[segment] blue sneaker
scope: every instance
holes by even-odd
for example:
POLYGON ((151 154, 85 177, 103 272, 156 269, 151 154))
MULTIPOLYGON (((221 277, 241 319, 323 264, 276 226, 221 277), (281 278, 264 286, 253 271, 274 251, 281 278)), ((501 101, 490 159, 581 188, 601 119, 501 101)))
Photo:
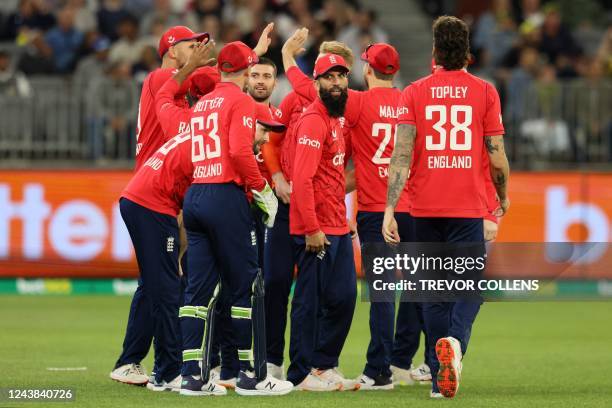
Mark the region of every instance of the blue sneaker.
POLYGON ((204 384, 202 381, 200 376, 182 376, 182 381, 180 389, 180 394, 188 396, 205 396, 209 395, 222 396, 227 394, 227 390, 222 386, 215 383, 209 381, 208 383, 204 384))
POLYGON ((262 381, 258 381, 253 371, 245 372, 240 371, 235 390, 237 394, 248 396, 268 396, 285 395, 292 391, 293 385, 291 382, 278 379, 269 375, 262 381))

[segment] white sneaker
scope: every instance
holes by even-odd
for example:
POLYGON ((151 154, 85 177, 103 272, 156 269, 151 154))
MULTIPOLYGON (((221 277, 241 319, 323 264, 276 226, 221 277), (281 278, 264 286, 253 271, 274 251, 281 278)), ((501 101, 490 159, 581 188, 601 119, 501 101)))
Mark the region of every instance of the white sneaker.
POLYGON ((143 386, 149 382, 149 378, 146 373, 144 369, 140 364, 133 363, 121 366, 113 370, 110 374, 110 379, 126 384, 143 386))
POLYGON ((296 389, 300 391, 328 392, 341 390, 342 384, 338 382, 332 382, 327 380, 323 378, 313 369, 305 378, 301 383, 296 386, 296 389))
POLYGON ((160 383, 153 381, 149 381, 146 386, 149 390, 158 392, 161 391, 168 391, 179 392, 181 388, 182 378, 181 374, 169 382, 163 381, 160 383))
POLYGON ((363 374, 355 380, 360 386, 359 389, 364 391, 373 390, 392 390, 394 387, 392 377, 385 377, 381 375, 378 376, 374 379, 364 374, 363 374))
POLYGON ((190 396, 223 396, 227 394, 227 390, 222 386, 213 382, 203 383, 200 375, 193 376, 189 375, 182 378, 180 393, 181 395, 190 396))
POLYGON ((282 380, 286 380, 285 370, 284 369, 284 365, 279 366, 268 362, 267 365, 267 373, 272 376, 278 379, 282 380))
POLYGON ((462 355, 460 343, 455 337, 446 337, 438 340, 435 347, 436 355, 440 365, 437 376, 437 384, 441 394, 446 398, 453 398, 456 394, 459 388, 462 366, 462 355))
POLYGON ((339 391, 350 391, 359 390, 360 385, 357 381, 350 379, 346 379, 336 366, 335 368, 322 371, 318 370, 320 375, 323 379, 333 383, 340 383, 342 386, 339 391))
POLYGON ((430 398, 435 399, 441 399, 445 397, 440 393, 436 393, 432 391, 430 391, 430 398))
POLYGON ((414 385, 415 383, 410 370, 404 369, 391 365, 390 367, 391 373, 392 371, 393 384, 403 386, 414 385))
POLYGON ((221 379, 221 366, 213 367, 210 372, 209 381, 220 385, 227 389, 235 389, 236 383, 236 379, 235 377, 228 379, 221 379))
POLYGON ((246 373, 241 371, 235 388, 237 394, 245 396, 277 396, 289 394, 293 390, 293 386, 292 382, 280 380, 268 374, 264 381, 258 381, 255 375, 252 371, 246 373))
POLYGON ((424 363, 415 368, 410 371, 410 373, 413 379, 421 384, 427 384, 431 382, 432 378, 430 369, 428 365, 424 363))

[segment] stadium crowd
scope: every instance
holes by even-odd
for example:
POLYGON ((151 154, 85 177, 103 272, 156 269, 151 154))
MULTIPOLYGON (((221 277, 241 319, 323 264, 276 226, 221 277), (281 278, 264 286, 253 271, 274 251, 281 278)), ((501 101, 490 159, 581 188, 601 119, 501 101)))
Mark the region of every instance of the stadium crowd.
MULTIPOLYGON (((308 27, 311 33, 306 53, 297 60, 301 69, 311 72, 320 42, 336 39, 345 43, 358 55, 369 43, 389 41, 388 35, 378 23, 376 11, 361 6, 358 0, 5 0, 0 6, 0 96, 28 98, 35 94, 28 80, 40 76, 71 77, 73 87, 85 94, 80 122, 87 141, 89 158, 133 158, 133 130, 136 119, 138 90, 147 73, 161 65, 156 50, 158 39, 167 27, 181 24, 209 34, 217 41, 217 51, 226 43, 239 39, 253 47, 267 21, 276 24, 268 57, 281 66, 281 45, 298 26, 308 27)), ((612 129, 610 115, 612 104, 612 33, 609 10, 598 0, 543 2, 539 0, 496 0, 469 2, 421 1, 423 8, 434 16, 444 12, 461 16, 472 26, 471 49, 473 56, 471 71, 494 82, 500 94, 510 132, 520 137, 521 143, 510 146, 510 157, 515 160, 541 156, 548 162, 558 159, 563 162, 609 162, 612 157, 612 129)), ((278 104, 291 88, 282 74, 272 101, 278 104)), ((365 88, 358 60, 350 78, 351 88, 365 88)), ((414 79, 405 76, 395 85, 402 86, 414 79)))

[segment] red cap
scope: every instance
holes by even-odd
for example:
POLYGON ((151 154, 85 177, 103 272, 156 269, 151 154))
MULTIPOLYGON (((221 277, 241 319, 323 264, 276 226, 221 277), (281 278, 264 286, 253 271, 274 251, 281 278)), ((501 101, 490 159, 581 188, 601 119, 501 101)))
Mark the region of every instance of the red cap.
POLYGON ((273 119, 270 109, 266 104, 260 103, 256 103, 256 121, 262 125, 266 128, 274 132, 281 132, 285 130, 285 125, 273 119))
POLYGON ((188 78, 186 82, 188 82, 188 88, 191 95, 198 98, 212 91, 220 80, 220 76, 218 70, 214 67, 204 66, 196 69, 188 78))
POLYGON ((362 60, 367 62, 373 69, 382 74, 394 74, 400 69, 400 58, 396 49, 391 45, 384 43, 376 43, 368 46, 361 56, 362 60))
POLYGON ((258 57, 253 50, 241 41, 235 41, 227 44, 221 49, 217 58, 219 70, 227 73, 236 72, 245 69, 259 61, 258 57))
POLYGON ((339 55, 333 54, 323 54, 316 60, 313 75, 314 79, 315 79, 331 70, 331 69, 339 67, 343 69, 345 72, 349 72, 350 70, 343 57, 339 55))
POLYGON ((163 57, 170 47, 180 42, 185 41, 195 40, 200 42, 209 40, 209 33, 194 33, 192 30, 185 26, 174 26, 167 30, 162 36, 159 43, 158 50, 159 57, 163 57))

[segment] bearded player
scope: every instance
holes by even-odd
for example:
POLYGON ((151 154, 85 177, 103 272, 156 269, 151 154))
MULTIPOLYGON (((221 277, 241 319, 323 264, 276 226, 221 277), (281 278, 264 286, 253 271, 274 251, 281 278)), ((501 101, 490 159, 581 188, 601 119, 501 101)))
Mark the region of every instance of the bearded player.
MULTIPOLYGON (((387 186, 388 165, 393 148, 397 114, 396 109, 401 93, 393 84, 394 76, 399 69, 399 53, 389 44, 373 44, 366 49, 361 57, 365 62, 363 74, 369 89, 364 92, 349 90, 344 117, 346 126, 345 133, 350 131, 358 204, 357 224, 361 243, 384 242, 381 230, 385 205, 384 196, 387 186)), ((392 390, 395 383, 414 384, 410 371, 412 359, 418 348, 422 326, 422 313, 420 304, 403 300, 399 308, 394 342, 395 305, 393 301, 371 302, 370 315, 370 327, 371 339, 367 353, 367 363, 362 375, 356 380, 362 390, 392 390)), ((315 91, 311 80, 298 69, 293 58, 300 50, 306 39, 307 29, 301 29, 287 41, 283 49, 288 78, 298 94, 308 98, 314 97, 315 91)), ((403 190, 398 209, 398 218, 401 240, 407 242, 413 241, 413 221, 409 211, 410 205, 407 187, 403 190)))

